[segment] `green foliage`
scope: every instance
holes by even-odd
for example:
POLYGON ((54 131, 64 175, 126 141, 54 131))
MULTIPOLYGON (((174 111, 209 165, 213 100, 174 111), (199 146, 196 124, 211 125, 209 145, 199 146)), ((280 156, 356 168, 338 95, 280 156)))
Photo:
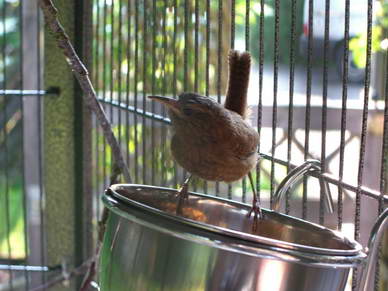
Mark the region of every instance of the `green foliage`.
MULTIPOLYGON (((382 42, 388 38, 388 2, 376 2, 376 19, 373 25, 372 30, 371 49, 372 53, 384 50, 383 49, 382 42)), ((367 32, 365 32, 351 39, 349 43, 349 49, 352 53, 354 58, 354 64, 359 68, 365 68, 366 63, 367 49, 367 32)))
MULTIPOLYGON (((24 220, 23 195, 22 167, 23 160, 22 137, 21 100, 20 98, 0 96, 0 222, 0 258, 21 259, 25 257, 25 239, 24 232, 25 224, 24 220)), ((2 53, 0 53, 0 80, 1 88, 6 89, 15 89, 20 88, 21 76, 20 64, 21 46, 21 22, 19 21, 20 1, 2 1, 0 4, 0 11, 2 11, 2 20, 0 23, 0 46, 2 53)))
POLYGON ((23 187, 20 178, 15 178, 9 177, 8 188, 4 178, 0 180, 0 224, 0 259, 4 258, 21 259, 25 257, 25 242, 24 229, 25 225, 24 221, 23 198, 23 187))
POLYGON ((377 2, 376 5, 375 9, 377 9, 376 16, 376 21, 375 26, 377 26, 381 28, 381 29, 385 31, 384 36, 385 37, 387 37, 388 29, 388 3, 385 1, 379 1, 381 2, 377 2))

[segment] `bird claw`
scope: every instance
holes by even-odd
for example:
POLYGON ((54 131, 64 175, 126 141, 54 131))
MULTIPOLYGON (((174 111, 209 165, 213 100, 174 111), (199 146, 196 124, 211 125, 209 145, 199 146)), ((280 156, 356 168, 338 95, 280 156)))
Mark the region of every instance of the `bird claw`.
POLYGON ((252 231, 255 232, 257 228, 257 220, 259 219, 263 219, 264 216, 263 215, 261 208, 258 204, 257 201, 254 200, 251 208, 247 215, 248 218, 250 218, 252 213, 254 214, 253 219, 252 231))
POLYGON ((178 191, 178 202, 176 212, 177 215, 182 215, 182 210, 184 202, 184 201, 188 199, 188 183, 184 183, 180 189, 178 191))
POLYGON ((178 190, 178 194, 180 198, 184 199, 188 198, 188 184, 184 183, 186 184, 183 184, 181 188, 178 190))
POLYGON ((263 218, 263 214, 260 205, 257 200, 255 196, 252 202, 252 206, 250 210, 247 215, 248 218, 250 218, 251 214, 254 213, 254 218, 260 217, 258 218, 262 219, 263 218))

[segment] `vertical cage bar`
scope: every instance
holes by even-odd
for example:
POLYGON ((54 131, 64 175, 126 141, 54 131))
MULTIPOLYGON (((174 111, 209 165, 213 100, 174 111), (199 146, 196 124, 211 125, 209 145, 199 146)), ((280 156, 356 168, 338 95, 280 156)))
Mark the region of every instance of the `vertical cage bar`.
MULTIPOLYGON (((249 51, 250 43, 250 20, 249 15, 250 17, 250 1, 248 0, 245 3, 245 50, 248 51, 249 51)), ((242 195, 244 203, 246 200, 247 182, 245 176, 242 180, 242 190, 243 194, 242 195)), ((254 191, 254 189, 250 189, 253 191, 254 191)))
MULTIPOLYGON (((101 55, 99 41, 101 32, 103 43, 105 36, 105 28, 100 26, 100 18, 105 18, 105 12, 100 8, 101 0, 96 0, 98 1, 97 14, 97 34, 96 38, 98 39, 96 46, 97 53, 96 68, 97 73, 96 75, 97 79, 96 83, 99 84, 98 89, 100 92, 101 97, 105 99, 105 56, 104 43, 102 46, 103 50, 101 55), (101 57, 104 59, 101 61, 101 57)), ((99 191, 97 193, 103 193, 105 187, 104 183, 105 179, 105 140, 100 131, 100 127, 98 123, 97 118, 95 118, 96 124, 96 142, 98 146, 97 151, 96 157, 97 171, 97 176, 96 178, 99 191), (100 141, 101 139, 104 139, 101 144, 100 141)), ((96 198, 97 210, 97 219, 100 220, 101 210, 101 204, 99 198, 99 194, 96 198)), ((103 106, 105 110, 105 105, 103 105, 103 106)))
MULTIPOLYGON (((248 51, 249 51, 250 45, 250 17, 249 19, 250 13, 250 1, 248 0, 245 3, 245 50, 248 51)), ((244 203, 246 200, 247 185, 245 176, 244 178, 243 176, 242 183, 242 199, 244 203)), ((254 191, 254 189, 250 189, 253 191, 254 191)))
MULTIPOLYGON (((174 98, 177 98, 177 42, 178 22, 178 1, 174 0, 174 22, 173 27, 174 25, 173 34, 173 44, 172 42, 173 48, 173 94, 174 98)), ((174 185, 177 186, 178 184, 178 171, 176 162, 174 160, 174 173, 175 171, 174 178, 174 185)))
MULTIPOLYGON (((370 81, 371 63, 371 56, 372 34, 372 21, 373 0, 368 0, 367 21, 367 35, 366 58, 365 76, 364 87, 364 98, 362 114, 361 136, 359 160, 357 180, 356 202, 355 209, 355 228, 354 235, 356 240, 360 240, 360 225, 361 203, 361 188, 363 180, 364 169, 365 159, 365 153, 367 133, 367 129, 369 98, 370 81)), ((353 273, 352 290, 357 290, 358 284, 358 269, 356 268, 353 273)))
MULTIPOLYGON (((101 146, 100 142, 100 132, 99 125, 97 119, 95 119, 95 126, 94 124, 95 132, 95 151, 96 149, 95 158, 95 181, 96 179, 95 189, 97 190, 95 202, 96 203, 97 219, 100 220, 100 206, 99 193, 102 193, 103 190, 100 179, 100 171, 101 167, 100 162, 100 150, 101 146)), ((100 95, 101 90, 105 86, 100 87, 100 75, 101 77, 100 70, 100 25, 100 0, 95 0, 97 4, 96 13, 96 17, 95 38, 94 36, 95 42, 94 46, 95 48, 95 55, 94 78, 94 82, 96 86, 96 92, 100 95)))
POLYGON ((364 98, 362 116, 361 136, 360 149, 359 166, 357 180, 356 205, 355 228, 355 239, 359 241, 360 235, 360 220, 361 198, 361 188, 363 180, 363 172, 365 161, 365 152, 367 133, 367 127, 369 98, 370 82, 371 62, 372 28, 372 0, 368 0, 367 32, 366 63, 365 71, 364 94, 364 98))
MULTIPOLYGON (((126 106, 130 106, 130 92, 131 76, 132 52, 132 24, 132 0, 127 0, 127 17, 128 21, 127 26, 127 35, 126 54, 127 66, 126 87, 126 91, 125 102, 126 106)), ((126 112, 125 115, 125 125, 126 123, 125 137, 126 147, 125 145, 126 153, 126 157, 127 165, 130 165, 130 155, 131 155, 129 147, 131 130, 130 125, 130 114, 126 112)))
MULTIPOLYGON (((245 50, 248 51, 249 49, 249 0, 248 0, 246 1, 245 2, 245 21, 244 25, 245 33, 245 50)), ((245 203, 247 198, 247 189, 246 180, 244 176, 241 181, 242 191, 242 202, 245 203)))
POLYGON ((217 95, 217 100, 220 104, 221 100, 221 86, 222 66, 222 44, 223 24, 222 12, 223 8, 223 2, 224 1, 220 0, 218 2, 218 36, 217 41, 218 39, 217 48, 217 83, 216 87, 217 95))
MULTIPOLYGON (((139 64, 139 4, 139 0, 135 0, 135 28, 134 32, 135 36, 135 43, 134 78, 134 104, 135 112, 138 108, 138 86, 139 64)), ((138 165, 139 163, 138 140, 138 118, 137 114, 134 114, 134 130, 135 152, 134 166, 135 170, 135 183, 139 183, 139 172, 138 174, 139 169, 138 165)))
MULTIPOLYGON (((177 0, 174 0, 173 7, 174 14, 173 27, 173 44, 172 42, 173 50, 173 85, 173 95, 175 99, 177 96, 177 48, 176 44, 177 40, 177 32, 178 26, 177 28, 178 16, 178 5, 177 0)), ((177 183, 175 179, 175 181, 175 186, 177 183)), ((177 176, 176 174, 175 177, 177 176)))
MULTIPOLYGON (((147 109, 146 97, 147 83, 147 49, 148 43, 147 45, 148 40, 147 29, 147 18, 148 20, 147 14, 148 8, 147 1, 144 1, 143 5, 143 62, 143 85, 142 92, 143 90, 142 98, 143 96, 142 104, 143 110, 146 111, 147 109)), ((142 116, 142 151, 143 156, 142 160, 143 164, 142 171, 142 178, 143 184, 147 184, 146 177, 146 166, 147 158, 146 160, 147 155, 146 144, 146 123, 145 116, 142 116)))
MULTIPOLYGON (((230 4, 231 14, 230 16, 231 20, 231 24, 230 29, 231 31, 230 46, 233 51, 235 44, 235 11, 236 5, 235 0, 231 0, 231 6, 230 4)), ((228 199, 232 199, 232 186, 229 182, 228 187, 228 193, 227 195, 228 199)))
POLYGON ((231 44, 231 48, 233 51, 235 44, 235 13, 236 5, 235 0, 231 0, 231 41, 230 39, 231 44))
MULTIPOLYGON (((272 134, 271 157, 275 157, 276 150, 276 146, 277 112, 277 105, 278 83, 278 77, 279 55, 279 32, 280 10, 280 0, 275 0, 275 18, 274 41, 274 62, 273 66, 274 70, 273 93, 273 99, 272 122, 272 134)), ((275 185, 275 164, 274 160, 271 160, 271 171, 270 184, 271 182, 270 191, 270 207, 272 208, 273 201, 273 197, 275 185)))
MULTIPOLYGON (((292 0, 291 5, 291 17, 290 40, 290 62, 289 73, 290 77, 289 80, 289 95, 288 118, 287 145, 287 174, 290 170, 290 165, 292 148, 293 134, 293 119, 294 111, 293 113, 294 105, 294 94, 295 72, 295 56, 296 34, 296 8, 297 0, 292 0)), ((290 194, 288 190, 287 193, 285 205, 285 211, 288 215, 290 211, 290 204, 289 202, 290 198, 290 194)))
POLYGON ((195 18, 194 37, 194 47, 195 45, 194 52, 194 92, 198 92, 199 70, 199 62, 198 57, 199 59, 199 0, 195 0, 195 18))
MULTIPOLYGON (((205 78, 206 86, 206 96, 209 96, 210 92, 210 35, 211 15, 210 16, 211 12, 210 0, 207 0, 206 5, 206 74, 205 78)), ((208 187, 207 181, 205 179, 204 181, 203 190, 206 194, 207 193, 208 187)))
POLYGON ((189 42, 189 0, 184 0, 184 61, 183 59, 184 65, 184 73, 183 84, 184 91, 188 91, 188 62, 189 42))
MULTIPOLYGON (((98 70, 99 72, 98 61, 98 49, 99 39, 98 35, 99 9, 99 5, 98 0, 93 0, 93 33, 92 31, 93 37, 93 69, 91 78, 95 88, 97 96, 99 97, 98 70)), ((94 165, 92 174, 94 178, 93 190, 95 196, 93 202, 94 208, 96 208, 98 203, 98 192, 99 194, 98 185, 99 181, 98 176, 98 145, 99 147, 97 136, 97 120, 94 120, 93 127, 93 132, 94 134, 93 139, 93 143, 92 145, 95 152, 94 153, 93 161, 94 165)))
MULTIPOLYGON (((166 28, 167 20, 168 4, 168 0, 163 0, 163 21, 162 25, 163 43, 163 49, 162 66, 163 70, 162 91, 162 95, 166 95, 167 81, 167 75, 169 72, 166 67, 167 51, 168 46, 167 41, 168 41, 166 28)), ((167 126, 163 123, 161 131, 161 143, 162 141, 161 157, 162 162, 160 167, 164 167, 166 159, 167 143, 167 126)), ((161 184, 166 186, 167 182, 166 171, 161 168, 161 184)), ((162 116, 166 116, 166 110, 165 106, 161 106, 162 108, 162 116)))
MULTIPOLYGON (((325 29, 324 36, 323 69, 323 80, 322 103, 321 140, 321 162, 322 172, 325 172, 327 167, 326 162, 326 142, 327 120, 327 108, 328 86, 328 75, 329 55, 329 51, 330 15, 330 0, 325 0, 325 29)), ((324 194, 324 190, 321 186, 320 196, 319 219, 319 223, 323 225, 324 223, 324 209, 323 204, 324 194)))
POLYGON ((245 50, 248 51, 249 51, 250 45, 250 0, 246 0, 245 18, 245 50))
MULTIPOLYGON (((107 26, 107 0, 104 0, 103 17, 103 50, 102 54, 103 70, 103 100, 105 101, 107 97, 107 81, 108 83, 107 76, 107 51, 107 30, 106 32, 107 26)), ((107 146, 105 138, 102 138, 103 142, 103 154, 102 158, 103 180, 103 188, 106 188, 107 172, 107 146)), ((106 110, 106 106, 104 106, 104 110, 106 110)))
MULTIPOLYGON (((109 112, 109 121, 114 129, 114 114, 113 110, 114 108, 111 104, 113 103, 114 97, 114 86, 116 82, 114 77, 115 67, 115 59, 114 55, 115 49, 115 12, 115 4, 114 6, 115 1, 110 1, 109 17, 110 21, 110 47, 109 58, 110 56, 109 64, 110 68, 109 75, 109 106, 108 104, 109 112)), ((109 160, 110 166, 108 172, 108 178, 106 187, 108 187, 110 180, 110 176, 113 171, 113 163, 112 154, 109 155, 109 160)), ((107 144, 107 150, 111 153, 111 148, 107 144)))
MULTIPOLYGON (((264 64, 264 18, 265 0, 260 0, 260 5, 259 28, 259 82, 258 103, 257 116, 258 114, 257 121, 257 128, 260 138, 262 133, 262 115, 263 107, 262 103, 263 95, 263 86, 264 64)), ((261 180, 261 170, 260 166, 261 162, 261 159, 259 159, 256 169, 256 191, 258 198, 259 203, 261 199, 261 186, 260 188, 261 180)), ((258 145, 258 152, 260 153, 261 149, 260 142, 258 145)))
MULTIPOLYGON (((156 0, 153 0, 152 7, 152 19, 153 23, 152 28, 152 68, 151 87, 151 91, 153 95, 156 93, 156 75, 155 77, 156 71, 156 35, 157 31, 156 4, 156 0)), ((155 124, 154 119, 151 119, 151 175, 151 184, 155 186, 155 172, 156 166, 155 161, 156 163, 155 146, 156 141, 155 138, 155 124)), ((155 103, 151 101, 151 112, 154 113, 155 111, 155 103)))
MULTIPOLYGON (((223 2, 224 1, 220 0, 218 2, 218 36, 217 57, 217 100, 220 104, 221 102, 221 95, 222 69, 223 71, 222 62, 222 56, 223 48, 222 50, 223 39, 222 34, 223 36, 223 2)), ((216 196, 219 196, 220 186, 218 180, 215 184, 215 192, 216 196)))
POLYGON ((173 30, 172 35, 171 48, 173 52, 173 58, 172 56, 173 62, 173 66, 172 87, 172 93, 174 98, 176 98, 177 94, 177 72, 176 68, 177 62, 176 49, 177 29, 177 0, 173 0, 172 6, 173 16, 173 30))
MULTIPOLYGON (((118 14, 118 51, 117 62, 118 60, 117 68, 118 98, 118 103, 121 104, 122 102, 122 39, 123 35, 122 26, 123 28, 122 14, 123 8, 122 10, 123 3, 122 5, 122 0, 119 0, 118 14)), ((122 145, 122 111, 121 109, 117 109, 118 115, 118 135, 117 137, 119 145, 122 145)))
POLYGON ((340 141, 339 164, 339 181, 340 183, 338 189, 338 209, 337 213, 338 217, 338 229, 342 231, 343 211, 343 195, 344 191, 342 185, 341 187, 341 182, 343 182, 344 167, 345 149, 345 137, 347 125, 347 112, 348 78, 348 73, 349 51, 349 30, 350 8, 350 0, 345 0, 345 16, 344 39, 344 44, 343 53, 344 53, 342 81, 342 98, 341 121, 341 132, 340 141))
POLYGON ((183 88, 186 92, 189 88, 189 54, 190 46, 189 33, 189 29, 191 13, 190 9, 191 5, 191 1, 187 0, 185 0, 184 12, 185 22, 184 30, 185 36, 185 50, 183 53, 183 67, 184 71, 183 80, 183 88))
MULTIPOLYGON (((313 24, 314 16, 313 18, 314 6, 314 0, 309 0, 308 19, 308 45, 307 68, 306 96, 305 124, 305 131, 304 154, 304 159, 307 160, 309 153, 309 143, 310 127, 311 97, 312 75, 312 65, 313 43, 313 24)), ((303 195, 302 218, 306 220, 307 214, 307 181, 306 176, 303 181, 303 195)))
MULTIPOLYGON (((194 13, 195 17, 194 36, 194 92, 199 92, 198 81, 199 83, 199 20, 199 0, 195 0, 194 7, 195 12, 194 13)), ((197 192, 197 179, 192 179, 192 181, 193 191, 197 192)))

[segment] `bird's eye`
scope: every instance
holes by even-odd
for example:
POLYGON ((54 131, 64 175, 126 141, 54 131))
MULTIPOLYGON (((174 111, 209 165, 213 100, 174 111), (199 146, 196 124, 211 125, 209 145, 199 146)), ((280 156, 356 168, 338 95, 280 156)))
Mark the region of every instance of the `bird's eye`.
POLYGON ((189 108, 184 108, 183 111, 185 115, 189 116, 193 114, 193 110, 189 108))

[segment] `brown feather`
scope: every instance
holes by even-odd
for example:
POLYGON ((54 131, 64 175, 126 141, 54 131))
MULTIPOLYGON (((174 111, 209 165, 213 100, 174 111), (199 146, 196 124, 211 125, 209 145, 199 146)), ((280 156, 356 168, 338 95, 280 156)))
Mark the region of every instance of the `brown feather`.
POLYGON ((232 49, 229 53, 229 77, 227 93, 225 102, 224 107, 229 110, 233 111, 239 114, 245 119, 247 115, 247 92, 248 88, 250 71, 251 63, 251 56, 249 52, 239 52, 232 49))

